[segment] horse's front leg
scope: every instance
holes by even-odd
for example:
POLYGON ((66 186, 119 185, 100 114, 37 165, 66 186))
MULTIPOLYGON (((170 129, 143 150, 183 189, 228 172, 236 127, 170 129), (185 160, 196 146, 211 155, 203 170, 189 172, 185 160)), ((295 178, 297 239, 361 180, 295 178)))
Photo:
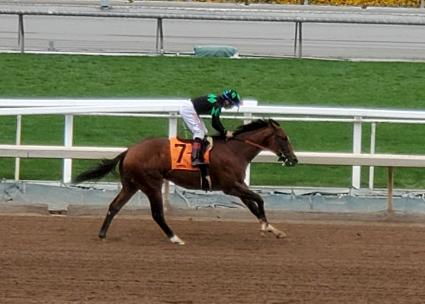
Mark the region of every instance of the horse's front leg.
POLYGON ((264 202, 260 195, 250 190, 247 185, 243 183, 235 182, 233 187, 224 191, 227 194, 239 197, 252 213, 256 216, 260 223, 260 230, 263 236, 266 232, 270 232, 274 234, 278 238, 287 238, 287 233, 283 232, 269 224, 265 214, 264 206, 264 202))
POLYGON ((172 243, 180 245, 184 245, 186 243, 178 237, 172 230, 168 225, 165 220, 164 214, 163 201, 161 190, 161 188, 157 189, 153 189, 148 191, 145 189, 143 190, 148 197, 150 203, 152 216, 155 221, 160 227, 172 243))
POLYGON ((277 238, 286 238, 288 237, 287 233, 284 232, 274 227, 266 221, 267 222, 262 222, 260 219, 261 227, 261 232, 264 237, 265 233, 266 232, 270 232, 274 234, 277 238))
MULTIPOLYGON (((253 212, 257 217, 259 219, 260 225, 260 230, 262 235, 265 236, 265 233, 268 232, 272 233, 278 238, 286 238, 287 236, 286 232, 281 231, 270 224, 269 223, 266 217, 264 209, 264 202, 260 196, 258 194, 259 200, 254 200, 254 201, 242 198, 241 199, 248 207, 251 211, 251 208, 248 206, 254 205, 258 205, 259 212, 257 216, 255 212, 253 212)), ((256 193, 252 192, 253 194, 257 195, 256 193)))

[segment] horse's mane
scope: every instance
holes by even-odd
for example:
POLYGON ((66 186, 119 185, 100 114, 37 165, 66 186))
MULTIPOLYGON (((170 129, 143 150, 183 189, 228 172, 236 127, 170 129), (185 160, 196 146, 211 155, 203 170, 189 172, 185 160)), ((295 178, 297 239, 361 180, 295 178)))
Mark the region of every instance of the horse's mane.
POLYGON ((251 123, 239 126, 240 127, 237 127, 233 134, 235 136, 239 135, 239 134, 247 132, 252 131, 265 127, 269 126, 270 124, 274 124, 278 126, 279 126, 279 123, 272 119, 260 119, 256 120, 251 122, 251 123))

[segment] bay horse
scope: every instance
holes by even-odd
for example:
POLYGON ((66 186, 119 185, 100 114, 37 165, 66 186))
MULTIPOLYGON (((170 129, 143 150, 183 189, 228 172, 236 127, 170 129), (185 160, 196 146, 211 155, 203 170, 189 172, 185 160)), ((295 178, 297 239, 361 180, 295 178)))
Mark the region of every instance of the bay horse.
MULTIPOLYGON (((114 217, 135 193, 139 190, 146 194, 149 200, 153 219, 160 227, 172 243, 183 245, 185 243, 172 230, 165 221, 163 207, 162 186, 164 179, 168 180, 187 189, 201 189, 200 175, 198 171, 171 170, 170 151, 170 142, 168 138, 154 138, 145 140, 129 148, 113 159, 104 160, 96 167, 80 174, 74 179, 75 183, 102 178, 119 166, 119 171, 122 187, 120 191, 110 204, 107 214, 99 233, 100 239, 105 239, 109 227, 114 217)), ((267 120, 256 120, 248 124, 240 126, 234 131, 233 138, 228 140, 218 137, 214 137, 214 145, 211 151, 209 170, 212 183, 212 190, 221 190, 226 194, 238 197, 259 220, 261 233, 270 232, 279 238, 285 238, 286 234, 269 224, 265 214, 264 202, 260 195, 250 190, 244 181, 247 165, 263 150, 270 150, 277 155, 284 165, 293 166, 298 162, 289 139, 285 132, 276 121, 269 119, 267 120)))

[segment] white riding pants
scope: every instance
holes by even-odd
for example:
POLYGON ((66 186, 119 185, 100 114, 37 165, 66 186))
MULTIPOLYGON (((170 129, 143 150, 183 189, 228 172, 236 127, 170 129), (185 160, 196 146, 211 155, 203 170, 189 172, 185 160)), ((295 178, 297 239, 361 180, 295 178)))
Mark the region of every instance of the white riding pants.
POLYGON ((191 132, 193 136, 193 139, 198 138, 203 139, 208 132, 208 130, 205 125, 203 121, 196 112, 194 108, 193 103, 189 100, 185 100, 187 101, 182 102, 179 113, 187 126, 191 132))

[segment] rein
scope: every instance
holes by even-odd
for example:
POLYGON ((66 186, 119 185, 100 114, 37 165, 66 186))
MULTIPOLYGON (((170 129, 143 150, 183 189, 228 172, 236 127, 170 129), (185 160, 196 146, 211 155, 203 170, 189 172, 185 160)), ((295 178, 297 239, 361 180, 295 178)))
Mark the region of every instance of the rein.
POLYGON ((262 150, 270 150, 270 149, 266 147, 259 144, 255 143, 250 140, 246 139, 243 140, 235 137, 231 138, 238 141, 245 143, 258 148, 262 150))
MULTIPOLYGON (((269 150, 273 152, 274 153, 272 150, 266 147, 251 141, 252 140, 245 139, 241 139, 234 137, 232 139, 236 140, 243 143, 253 146, 260 149, 261 150, 269 150)), ((282 165, 284 166, 287 162, 288 158, 281 152, 277 152, 279 153, 276 153, 279 157, 278 161, 282 161, 283 163, 282 165)))

